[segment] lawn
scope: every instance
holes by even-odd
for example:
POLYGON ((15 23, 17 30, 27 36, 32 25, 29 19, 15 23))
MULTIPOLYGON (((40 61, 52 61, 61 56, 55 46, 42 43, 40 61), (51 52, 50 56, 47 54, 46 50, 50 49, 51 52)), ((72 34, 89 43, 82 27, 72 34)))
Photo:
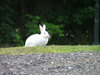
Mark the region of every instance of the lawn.
POLYGON ((0 55, 22 55, 27 54, 40 53, 38 54, 45 53, 60 53, 73 52, 78 52, 85 51, 83 52, 92 51, 100 51, 100 45, 72 45, 74 46, 68 45, 49 45, 42 47, 36 46, 38 47, 16 47, 4 48, 0 48, 0 55))

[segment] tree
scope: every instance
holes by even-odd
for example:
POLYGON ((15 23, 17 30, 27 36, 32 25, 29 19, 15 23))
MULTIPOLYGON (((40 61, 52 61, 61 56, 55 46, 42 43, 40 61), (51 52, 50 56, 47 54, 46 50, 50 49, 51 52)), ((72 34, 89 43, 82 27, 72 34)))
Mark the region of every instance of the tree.
POLYGON ((11 19, 11 18, 13 15, 14 10, 10 8, 12 7, 10 7, 11 1, 9 0, 2 0, 4 1, 0 2, 0 44, 7 42, 10 42, 11 41, 13 29, 12 30, 11 24, 15 24, 14 23, 11 19))
MULTIPOLYGON (((92 1, 86 0, 51 0, 13 0, 5 0, 2 2, 0 2, 0 9, 1 13, 0 18, 1 16, 0 22, 1 20, 0 24, 2 27, 0 28, 1 34, 0 40, 3 40, 0 42, 8 42, 8 39, 10 43, 11 42, 11 38, 13 38, 12 33, 10 32, 12 32, 17 28, 19 29, 20 33, 18 33, 21 38, 21 39, 25 41, 28 36, 25 34, 31 33, 29 32, 27 30, 28 25, 28 21, 31 22, 30 27, 34 27, 35 26, 31 26, 32 25, 37 25, 45 23, 49 25, 50 26, 54 27, 56 26, 60 27, 61 24, 63 26, 59 29, 63 30, 62 36, 59 37, 59 33, 53 34, 52 33, 52 38, 49 44, 93 44, 94 22, 94 10, 95 0, 90 0, 92 1), (37 23, 33 24, 32 23, 31 20, 34 20, 35 22, 34 16, 38 16, 41 18, 39 19, 38 19, 37 23), (27 14, 29 14, 34 17, 33 18, 31 19, 28 19, 30 18, 25 15, 27 14), (5 40, 3 39, 8 38, 5 40), (2 36, 3 35, 5 36, 2 36), (53 40, 55 41, 52 41, 53 40)), ((28 28, 28 29, 30 32, 30 28, 28 28)), ((32 32, 31 35, 33 32, 32 30, 32 32)))

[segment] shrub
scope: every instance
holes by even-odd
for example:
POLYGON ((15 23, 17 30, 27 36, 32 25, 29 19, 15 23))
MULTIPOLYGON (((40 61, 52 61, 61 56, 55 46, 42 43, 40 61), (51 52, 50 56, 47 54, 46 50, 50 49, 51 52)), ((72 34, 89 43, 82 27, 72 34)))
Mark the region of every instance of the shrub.
POLYGON ((14 36, 13 42, 15 46, 23 46, 24 44, 24 42, 21 37, 18 33, 15 33, 15 38, 14 36))
MULTIPOLYGON (((27 14, 26 16, 29 18, 26 24, 25 25, 27 29, 26 31, 27 33, 26 34, 27 36, 41 32, 39 30, 38 22, 39 24, 40 17, 38 16, 34 16, 34 17, 31 15, 27 14)), ((48 23, 43 21, 41 21, 42 26, 44 23, 46 26, 46 30, 49 32, 50 36, 57 35, 59 36, 57 37, 60 37, 63 31, 63 30, 60 29, 63 28, 63 25, 56 25, 52 23, 48 23)))
POLYGON ((33 16, 29 14, 25 15, 29 18, 27 21, 27 23, 25 25, 27 29, 26 32, 27 37, 28 36, 32 34, 38 33, 39 32, 39 28, 37 24, 39 19, 41 18, 38 16, 34 16, 33 18, 33 16))

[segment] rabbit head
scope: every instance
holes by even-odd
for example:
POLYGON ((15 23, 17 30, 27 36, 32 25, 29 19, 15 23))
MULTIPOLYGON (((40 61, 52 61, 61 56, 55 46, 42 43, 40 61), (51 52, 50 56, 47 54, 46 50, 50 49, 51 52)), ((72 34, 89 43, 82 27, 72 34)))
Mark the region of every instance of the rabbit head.
POLYGON ((46 25, 43 25, 43 28, 40 24, 39 26, 41 33, 40 35, 45 38, 49 38, 50 36, 48 32, 46 30, 46 25))

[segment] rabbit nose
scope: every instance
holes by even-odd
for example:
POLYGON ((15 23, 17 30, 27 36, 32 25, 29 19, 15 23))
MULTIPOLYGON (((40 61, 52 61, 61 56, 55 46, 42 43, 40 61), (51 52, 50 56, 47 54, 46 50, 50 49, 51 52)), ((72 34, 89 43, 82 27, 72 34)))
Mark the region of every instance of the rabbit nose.
POLYGON ((48 38, 50 38, 50 35, 47 35, 48 38))

